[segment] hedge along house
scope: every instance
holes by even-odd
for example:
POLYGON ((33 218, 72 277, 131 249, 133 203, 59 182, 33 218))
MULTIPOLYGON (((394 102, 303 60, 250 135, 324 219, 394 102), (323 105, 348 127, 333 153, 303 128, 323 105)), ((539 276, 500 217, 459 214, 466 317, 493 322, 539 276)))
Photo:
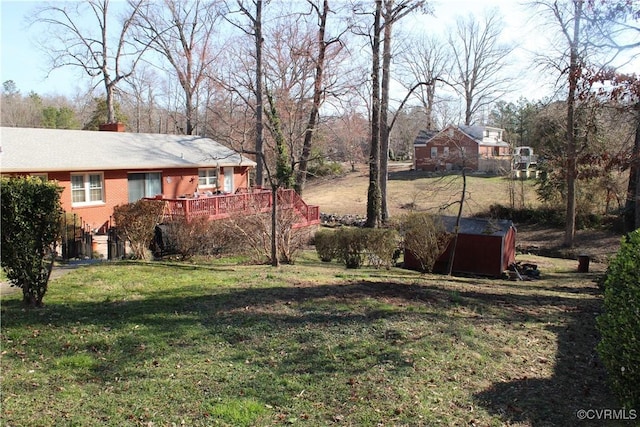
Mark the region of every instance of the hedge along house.
POLYGON ((192 195, 197 191, 201 193, 233 193, 240 188, 250 187, 249 170, 256 166, 255 162, 209 138, 191 135, 141 134, 124 132, 123 124, 111 124, 104 127, 105 131, 91 131, 1 127, 0 132, 2 151, 0 158, 0 170, 3 175, 30 175, 58 181, 63 190, 61 197, 62 206, 65 211, 78 214, 91 229, 99 233, 105 232, 109 225, 114 207, 148 197, 178 198, 192 195))
POLYGON ((455 126, 451 125, 440 131, 421 131, 414 141, 414 166, 415 170, 437 171, 461 170, 464 163, 466 170, 493 173, 510 172, 511 166, 510 144, 502 140, 504 131, 498 128, 483 126, 455 126))
MULTIPOLYGON (((515 262, 516 242, 517 231, 511 220, 500 220, 477 218, 461 218, 453 266, 453 272, 457 274, 468 274, 495 277, 501 277, 503 273, 508 270, 510 265, 515 262)), ((447 273, 449 259, 453 245, 452 240, 437 260, 432 270, 436 273, 447 273)), ((404 268, 419 270, 420 264, 410 252, 405 250, 404 257, 404 268)), ((447 232, 453 233, 455 229, 456 217, 448 216, 442 218, 443 224, 447 232)))

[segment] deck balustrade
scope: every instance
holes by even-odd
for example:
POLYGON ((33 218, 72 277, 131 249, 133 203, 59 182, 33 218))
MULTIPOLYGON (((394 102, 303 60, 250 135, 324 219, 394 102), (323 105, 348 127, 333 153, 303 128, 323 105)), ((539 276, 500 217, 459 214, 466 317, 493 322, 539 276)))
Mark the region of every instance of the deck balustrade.
MULTIPOLYGON (((184 217, 188 222, 195 218, 206 218, 210 220, 217 220, 236 216, 270 212, 272 208, 272 190, 260 189, 253 189, 248 191, 231 194, 222 194, 209 196, 201 195, 196 198, 161 198, 165 203, 163 216, 165 221, 184 217)), ((307 205, 301 197, 292 189, 282 189, 277 192, 278 202, 278 207, 282 209, 294 209, 301 219, 297 226, 317 225, 320 221, 320 214, 318 206, 307 205)))

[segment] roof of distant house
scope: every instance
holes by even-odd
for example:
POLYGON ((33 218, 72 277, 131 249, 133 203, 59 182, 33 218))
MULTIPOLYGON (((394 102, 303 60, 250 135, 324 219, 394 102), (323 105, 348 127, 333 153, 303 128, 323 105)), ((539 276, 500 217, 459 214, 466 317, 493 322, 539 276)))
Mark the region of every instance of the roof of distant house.
POLYGON ((426 144, 428 140, 429 140, 439 133, 439 131, 433 130, 420 130, 418 135, 414 141, 414 145, 417 145, 426 144))
POLYGON ((489 136, 485 135, 486 130, 502 132, 501 128, 487 126, 475 125, 459 125, 458 129, 465 133, 480 144, 486 146, 509 147, 509 144, 501 139, 499 139, 493 136, 489 136))
POLYGON ((492 136, 488 137, 485 136, 485 130, 501 131, 502 129, 494 127, 473 125, 473 126, 462 125, 456 126, 451 125, 440 131, 428 130, 420 130, 418 135, 414 141, 414 145, 425 145, 432 139, 449 128, 455 128, 462 132, 482 146, 509 147, 508 143, 500 139, 498 139, 492 136))
POLYGON ((195 135, 176 135, 120 132, 1 127, 0 132, 0 142, 1 146, 0 165, 3 172, 30 172, 141 169, 191 167, 256 166, 255 162, 243 155, 209 138, 195 135))

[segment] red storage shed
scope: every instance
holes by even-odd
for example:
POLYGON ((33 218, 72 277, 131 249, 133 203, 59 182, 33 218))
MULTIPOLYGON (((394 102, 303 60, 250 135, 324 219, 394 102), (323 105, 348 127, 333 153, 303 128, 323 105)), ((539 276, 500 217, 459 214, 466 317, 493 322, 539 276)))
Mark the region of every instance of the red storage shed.
MULTIPOLYGON (((453 273, 470 274, 497 277, 501 277, 502 273, 508 270, 509 265, 515 262, 516 234, 516 229, 511 220, 502 220, 478 218, 461 218, 453 266, 453 273)), ((452 240, 443 254, 439 257, 434 266, 434 273, 446 273, 450 254, 453 244, 452 240)), ((405 250, 404 257, 404 264, 406 268, 420 270, 420 264, 411 253, 405 250)), ((447 231, 453 233, 457 217, 443 216, 442 220, 447 231)))

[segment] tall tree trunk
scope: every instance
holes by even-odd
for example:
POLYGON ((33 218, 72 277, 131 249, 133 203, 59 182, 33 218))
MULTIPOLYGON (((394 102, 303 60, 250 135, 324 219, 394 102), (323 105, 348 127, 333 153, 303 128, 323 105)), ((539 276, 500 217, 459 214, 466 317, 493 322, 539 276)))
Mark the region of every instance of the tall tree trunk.
POLYGON ((272 197, 271 227, 271 265, 274 267, 279 267, 278 243, 278 232, 279 234, 277 216, 278 218, 278 185, 272 183, 271 189, 272 197))
POLYGON ((633 148, 629 173, 629 179, 625 207, 625 231, 630 232, 640 227, 640 102, 635 104, 636 122, 636 126, 634 144, 633 148))
POLYGON ((379 175, 381 204, 380 213, 382 222, 386 223, 389 216, 387 201, 388 163, 389 155, 389 136, 390 132, 388 120, 389 98, 391 56, 392 27, 393 23, 392 17, 393 9, 393 2, 388 0, 385 3, 385 18, 383 42, 382 73, 382 85, 380 112, 380 168, 379 175))
POLYGON ((575 133, 575 101, 580 67, 578 53, 583 0, 574 0, 574 16, 573 37, 570 43, 569 86, 569 91, 567 100, 566 147, 566 154, 567 158, 566 169, 567 198, 566 207, 566 224, 563 244, 568 247, 573 247, 576 227, 576 205, 577 151, 575 133))
MULTIPOLYGON (((262 30, 262 0, 256 0, 256 12, 254 26, 256 57, 255 94, 256 98, 255 151, 261 155, 263 154, 263 111, 262 66, 262 47, 263 43, 262 30)), ((256 168, 256 183, 259 187, 264 185, 264 169, 262 161, 258 161, 256 168)))
POLYGON ((193 100, 191 92, 189 90, 185 90, 185 106, 186 124, 185 135, 193 135, 193 122, 192 118, 194 109, 193 106, 193 100))
POLYGON ((467 88, 466 93, 467 93, 465 103, 465 125, 467 126, 471 125, 472 119, 472 103, 473 99, 471 94, 467 88))
POLYGON ((316 129, 322 95, 322 86, 324 66, 327 44, 325 41, 326 23, 329 10, 328 0, 324 0, 322 12, 319 16, 320 20, 317 43, 318 43, 318 56, 316 59, 316 65, 314 81, 314 88, 313 101, 305 133, 302 152, 296 177, 296 181, 294 187, 298 194, 302 195, 306 181, 309 159, 311 154, 312 138, 316 129))
POLYGON ((115 123, 116 120, 115 115, 115 108, 114 85, 110 81, 106 81, 108 77, 105 77, 106 100, 107 114, 107 123, 115 123))
POLYGON ((372 43, 372 102, 371 125, 371 141, 369 163, 369 185, 367 195, 367 216, 365 226, 373 228, 378 225, 380 218, 380 169, 380 84, 379 80, 380 76, 380 34, 381 30, 380 25, 382 9, 382 0, 375 0, 376 5, 374 23, 374 34, 372 43))
POLYGON ((452 275, 453 270, 453 266, 455 259, 455 253, 456 251, 460 225, 465 198, 466 192, 466 171, 464 157, 463 159, 462 174, 463 182, 463 186, 462 193, 455 225, 454 231, 454 235, 453 240, 451 244, 451 250, 449 255, 448 264, 447 274, 452 275))

